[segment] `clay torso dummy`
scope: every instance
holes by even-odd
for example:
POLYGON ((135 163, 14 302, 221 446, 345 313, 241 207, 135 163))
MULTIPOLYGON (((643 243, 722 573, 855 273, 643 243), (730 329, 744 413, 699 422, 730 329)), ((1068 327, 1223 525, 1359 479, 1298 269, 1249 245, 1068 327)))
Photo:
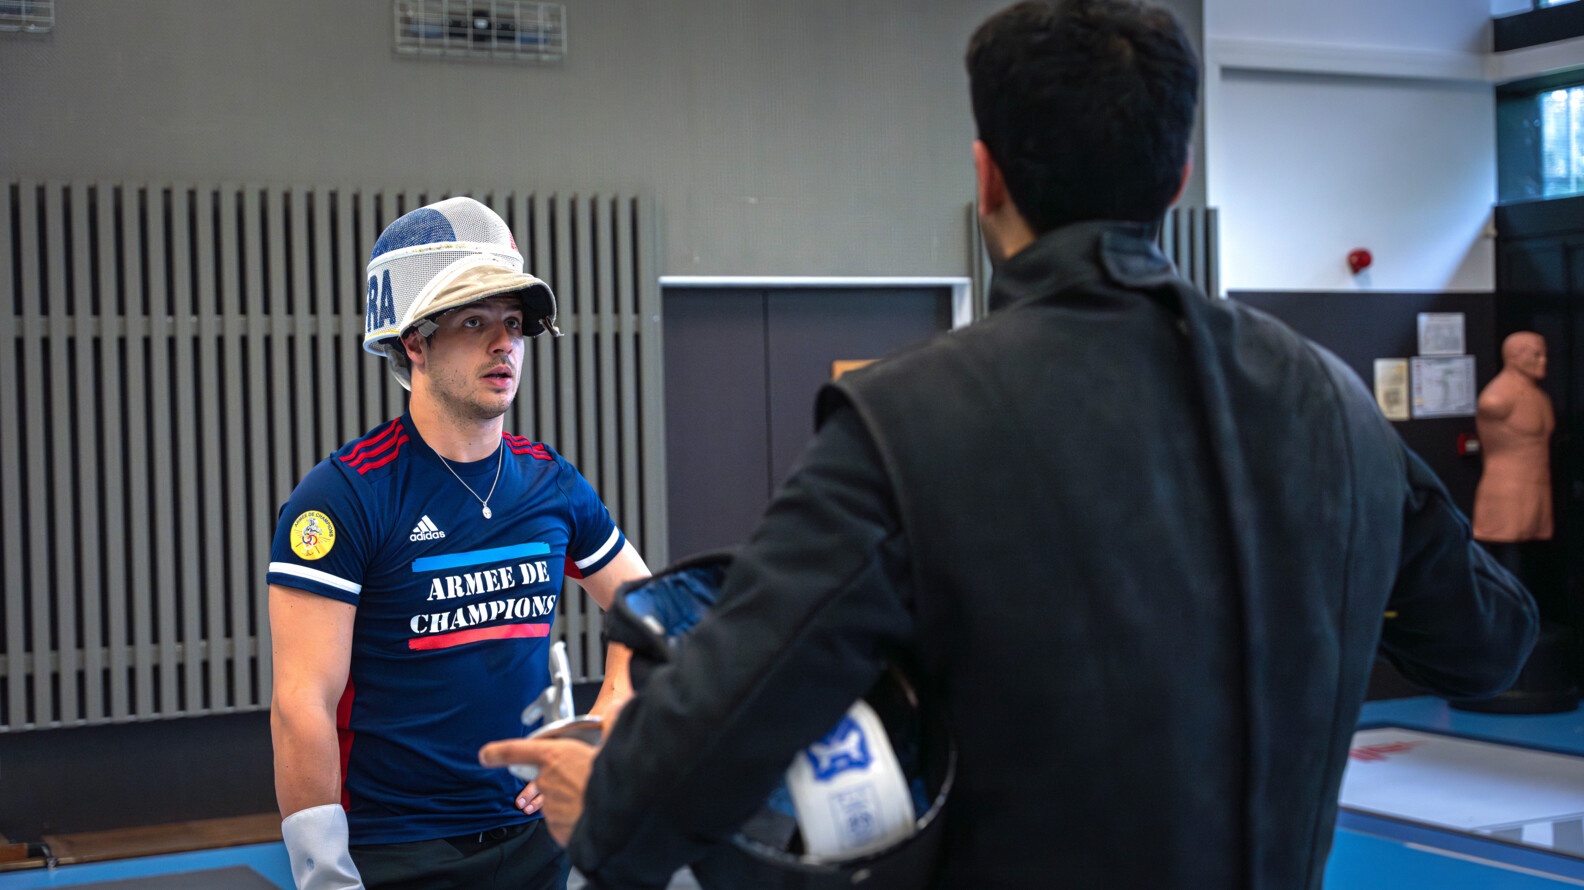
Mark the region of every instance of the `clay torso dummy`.
POLYGON ((1478 395, 1476 425, 1484 457, 1483 472, 1476 491, 1473 518, 1473 537, 1482 542, 1505 543, 1551 539, 1553 527, 1548 444, 1555 424, 1552 402, 1536 383, 1545 376, 1545 340, 1538 334, 1519 331, 1506 338, 1502 347, 1503 369, 1478 395))

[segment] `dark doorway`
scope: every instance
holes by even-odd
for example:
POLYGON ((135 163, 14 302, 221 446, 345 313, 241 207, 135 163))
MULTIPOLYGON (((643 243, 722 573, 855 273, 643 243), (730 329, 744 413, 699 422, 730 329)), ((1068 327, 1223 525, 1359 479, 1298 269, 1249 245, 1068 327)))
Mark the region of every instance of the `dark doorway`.
MULTIPOLYGON (((1523 574, 1540 603, 1542 617, 1579 633, 1584 630, 1584 565, 1577 557, 1584 549, 1584 196, 1500 205, 1495 209, 1498 232, 1496 326, 1497 341, 1514 331, 1527 330, 1541 334, 1547 342, 1548 372, 1541 386, 1553 400, 1557 423, 1552 443, 1552 478, 1556 525, 1553 541, 1531 545, 1523 560, 1523 574)), ((1584 682, 1584 662, 1574 650, 1574 678, 1584 682)))
POLYGON ((665 287, 663 292, 669 551, 671 559, 743 542, 755 527, 772 493, 793 467, 813 431, 813 399, 819 386, 831 378, 834 361, 876 358, 951 328, 953 291, 949 285, 890 287, 665 287))

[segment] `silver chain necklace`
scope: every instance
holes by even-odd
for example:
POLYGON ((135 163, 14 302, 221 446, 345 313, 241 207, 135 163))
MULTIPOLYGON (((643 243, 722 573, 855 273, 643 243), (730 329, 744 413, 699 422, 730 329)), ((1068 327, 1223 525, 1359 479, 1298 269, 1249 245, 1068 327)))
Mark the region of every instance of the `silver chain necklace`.
POLYGON ((492 519, 492 512, 489 507, 488 502, 498 484, 503 464, 504 450, 504 442, 498 448, 497 474, 488 494, 481 498, 455 471, 446 459, 436 451, 436 455, 441 459, 443 464, 458 482, 462 484, 482 505, 482 514, 485 519, 492 519))

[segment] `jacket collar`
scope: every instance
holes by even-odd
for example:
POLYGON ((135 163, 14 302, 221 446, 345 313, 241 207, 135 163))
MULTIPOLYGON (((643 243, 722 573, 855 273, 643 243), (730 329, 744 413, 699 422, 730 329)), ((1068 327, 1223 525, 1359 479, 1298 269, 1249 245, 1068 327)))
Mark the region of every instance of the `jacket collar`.
POLYGON ((988 306, 992 312, 1028 299, 1047 296, 1080 285, 1102 281, 1129 289, 1155 286, 1176 276, 1176 269, 1156 245, 1157 227, 1146 223, 1119 221, 1086 221, 1052 230, 1000 265, 993 274, 988 306))

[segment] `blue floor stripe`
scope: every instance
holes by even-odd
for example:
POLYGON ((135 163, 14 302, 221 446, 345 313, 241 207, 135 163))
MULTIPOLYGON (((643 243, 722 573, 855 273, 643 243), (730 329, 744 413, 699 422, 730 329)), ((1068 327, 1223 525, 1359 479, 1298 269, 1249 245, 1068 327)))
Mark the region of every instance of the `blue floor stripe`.
MULTIPOLYGON (((1495 842, 1453 836, 1424 829, 1404 831, 1397 837, 1380 837, 1381 821, 1346 812, 1341 818, 1324 885, 1325 890, 1558 890, 1569 887, 1584 887, 1584 863, 1574 862, 1575 872, 1548 877, 1516 869, 1543 871, 1555 867, 1558 857, 1495 842), (1456 856, 1492 860, 1488 864, 1456 856), (1422 847, 1445 849, 1446 856, 1422 847)), ((0 873, 0 890, 66 887, 122 879, 171 874, 245 864, 284 890, 292 888, 289 866, 283 846, 277 843, 83 864, 0 873)))
POLYGON ((1472 861, 1450 851, 1441 852, 1408 845, 1400 841, 1339 827, 1324 881, 1324 890, 1558 890, 1583 886, 1575 880, 1528 873, 1509 863, 1487 863, 1472 861))
POLYGON ((289 863, 282 843, 268 843, 164 855, 60 866, 53 869, 39 868, 0 873, 0 890, 23 890, 72 886, 132 878, 177 874, 243 864, 284 890, 293 888, 289 863))
POLYGON ((1434 697, 1426 696, 1370 702, 1364 705, 1359 722, 1359 729, 1388 725, 1425 730, 1570 754, 1584 754, 1584 710, 1577 709, 1557 714, 1507 715, 1460 711, 1452 708, 1444 701, 1434 697))
POLYGON ((1345 832, 1370 836, 1404 846, 1431 847, 1459 857, 1487 860, 1518 869, 1543 873, 1584 888, 1584 860, 1550 851, 1537 847, 1505 842, 1491 837, 1441 829, 1365 813, 1343 810, 1338 817, 1338 834, 1345 832))
MULTIPOLYGON (((1533 859, 1506 863, 1496 857, 1511 851, 1510 846, 1488 841, 1486 846, 1449 844, 1444 837, 1427 846, 1450 848, 1447 853, 1495 860, 1503 865, 1471 861, 1422 849, 1409 840, 1385 837, 1358 827, 1355 814, 1343 814, 1324 883, 1325 890, 1553 890, 1584 886, 1584 878, 1548 877, 1515 870, 1533 865, 1533 859), (1509 847, 1506 851, 1491 848, 1509 847)), ((293 887, 284 848, 277 843, 65 866, 51 870, 35 869, 0 874, 0 890, 22 890, 74 886, 121 879, 180 873, 245 864, 284 890, 293 887)))
MULTIPOLYGON (((1340 816, 1324 884, 1325 890, 1558 890, 1571 887, 1584 888, 1584 860, 1539 849, 1345 810, 1340 816)), ((1584 754, 1584 711, 1547 715, 1498 715, 1456 711, 1437 698, 1422 697, 1366 703, 1360 721, 1360 727, 1392 725, 1574 754, 1584 754)), ((61 887, 245 865, 285 890, 292 888, 289 864, 282 844, 273 843, 68 866, 0 873, 0 890, 61 887)))

